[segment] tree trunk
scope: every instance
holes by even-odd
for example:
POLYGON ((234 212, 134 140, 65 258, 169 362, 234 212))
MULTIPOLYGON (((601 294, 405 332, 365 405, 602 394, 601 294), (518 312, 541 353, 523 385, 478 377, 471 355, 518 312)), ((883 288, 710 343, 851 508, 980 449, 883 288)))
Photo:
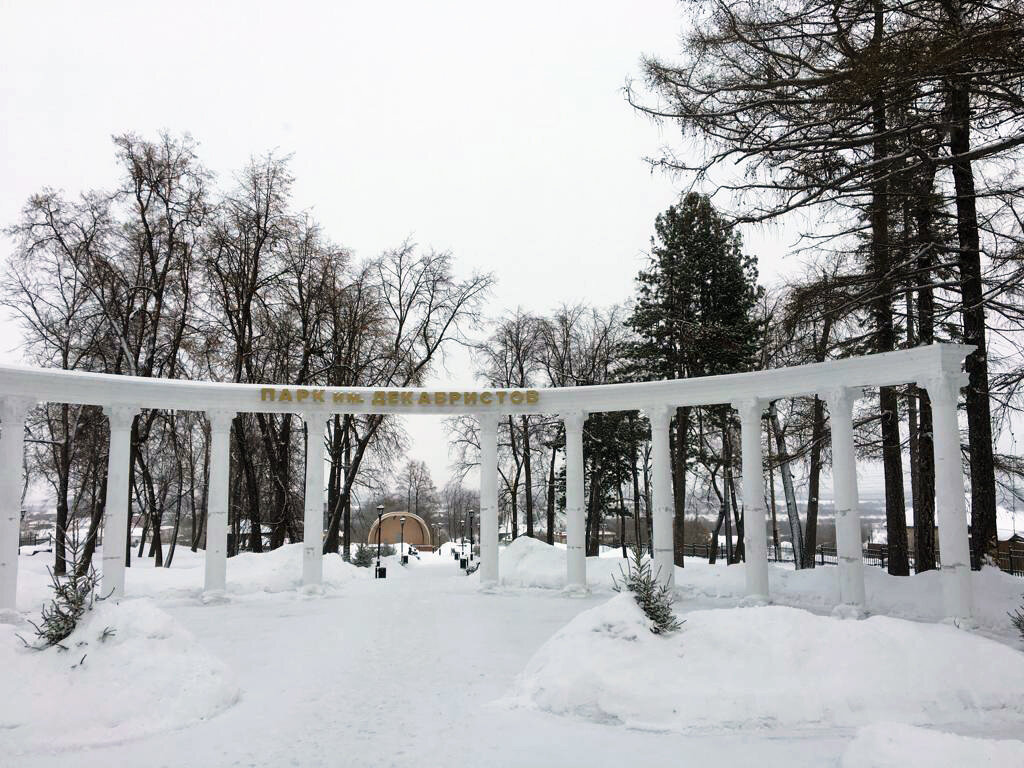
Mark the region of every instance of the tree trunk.
POLYGON ((777 516, 775 483, 774 476, 775 475, 772 454, 771 428, 769 424, 769 438, 767 441, 767 464, 770 494, 770 505, 772 524, 773 543, 776 562, 781 562, 781 547, 778 529, 777 516))
POLYGON ((769 426, 776 443, 776 448, 783 484, 784 495, 786 500, 787 514, 790 530, 796 569, 806 568, 804 537, 797 506, 789 457, 775 401, 769 405, 769 426))
MULTIPOLYGON (((986 558, 994 558, 997 543, 996 500, 986 341, 984 288, 982 278, 978 217, 972 162, 965 157, 970 150, 970 76, 954 75, 948 84, 948 107, 951 123, 949 141, 956 198, 958 258, 964 334, 963 342, 977 349, 966 358, 965 368, 968 378, 966 405, 970 454, 972 567, 980 568, 986 558)), ((946 3, 946 7, 955 7, 957 14, 961 13, 959 3, 946 3)), ((962 22, 958 16, 953 23, 959 28, 962 22)))
POLYGON ((676 409, 676 415, 674 435, 674 450, 670 454, 674 459, 672 464, 674 509, 673 528, 674 562, 677 567, 685 567, 684 553, 685 539, 686 470, 688 455, 688 427, 691 408, 687 406, 676 409))
POLYGON ((823 401, 815 395, 813 403, 812 441, 810 450, 807 507, 806 514, 805 547, 804 561, 808 567, 814 568, 814 555, 817 544, 816 537, 816 532, 819 507, 820 477, 822 465, 822 445, 825 425, 823 401))
POLYGON ((557 449, 553 443, 551 451, 547 489, 547 535, 546 540, 549 545, 553 545, 554 541, 555 515, 556 493, 556 480, 555 465, 557 454, 557 449))
MULTIPOLYGON (((920 572, 936 568, 935 543, 935 475, 932 413, 928 391, 915 386, 918 425, 916 442, 917 460, 915 465, 917 486, 913 499, 915 523, 915 571, 920 572)), ((917 254, 918 289, 916 306, 917 344, 930 346, 934 341, 934 299, 931 285, 936 246, 933 225, 932 189, 935 170, 931 167, 916 196, 915 215, 918 245, 917 254)))
MULTIPOLYGON (((872 303, 876 348, 879 353, 895 350, 896 342, 891 303, 895 290, 890 274, 889 211, 889 182, 884 161, 888 156, 886 95, 880 90, 872 100, 870 111, 873 130, 872 148, 874 159, 879 166, 871 185, 870 223, 871 229, 871 266, 875 284, 875 298, 872 303)), ((889 559, 888 570, 891 575, 909 575, 898 400, 896 388, 882 386, 879 397, 889 559)), ((872 47, 880 50, 885 34, 885 7, 882 0, 874 0, 874 25, 872 47)))
POLYGON ((525 476, 525 497, 526 525, 527 525, 526 534, 529 538, 534 538, 534 508, 532 492, 532 479, 531 452, 529 434, 529 417, 525 415, 522 416, 523 439, 523 453, 525 476))

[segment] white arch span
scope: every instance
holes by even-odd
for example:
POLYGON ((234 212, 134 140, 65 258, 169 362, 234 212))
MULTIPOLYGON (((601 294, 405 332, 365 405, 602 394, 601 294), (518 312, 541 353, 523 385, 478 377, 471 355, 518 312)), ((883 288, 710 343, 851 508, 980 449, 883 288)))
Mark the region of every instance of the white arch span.
MULTIPOLYGON (((652 425, 652 511, 656 568, 669 584, 673 577, 673 500, 669 462, 669 425, 676 406, 730 404, 739 411, 742 434, 742 489, 746 516, 765 519, 760 429, 762 411, 772 399, 817 394, 827 401, 831 416, 841 606, 856 613, 864 610, 864 586, 852 420, 853 403, 863 388, 914 383, 928 391, 933 406, 937 509, 945 614, 951 619, 970 621, 972 611, 966 511, 956 407, 959 389, 966 384, 961 365, 973 346, 938 344, 912 349, 780 369, 679 380, 528 390, 441 388, 326 388, 169 380, 0 365, 0 612, 15 610, 21 481, 25 413, 37 402, 100 405, 108 415, 111 430, 102 572, 104 591, 124 594, 124 560, 129 508, 128 468, 131 426, 136 413, 145 408, 207 412, 211 427, 211 459, 205 582, 206 592, 217 593, 225 588, 230 424, 238 412, 299 413, 309 427, 307 453, 303 583, 315 587, 322 579, 320 523, 324 460, 323 428, 334 413, 435 414, 470 414, 479 420, 481 448, 481 581, 486 587, 499 581, 498 539, 497 426, 500 415, 556 413, 564 420, 566 433, 567 591, 587 590, 584 527, 582 432, 587 413, 639 409, 646 411, 652 425)), ((769 600, 767 548, 764 526, 745 526, 747 598, 756 602, 769 600)))

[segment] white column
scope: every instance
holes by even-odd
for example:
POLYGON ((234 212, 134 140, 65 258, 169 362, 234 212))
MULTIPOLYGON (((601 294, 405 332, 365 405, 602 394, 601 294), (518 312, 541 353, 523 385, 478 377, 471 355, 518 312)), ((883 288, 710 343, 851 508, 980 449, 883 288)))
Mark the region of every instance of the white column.
POLYGON ((302 416, 306 427, 306 453, 303 542, 303 586, 314 589, 322 584, 323 558, 324 480, 324 469, 326 457, 326 446, 324 436, 326 420, 322 414, 309 413, 302 416))
POLYGON ((479 503, 480 525, 480 582, 482 587, 493 587, 499 583, 498 522, 498 479, 497 440, 498 418, 496 414, 490 413, 477 414, 479 426, 480 458, 480 499, 479 503))
POLYGON ((125 587, 125 565, 128 530, 130 516, 130 491, 129 484, 131 437, 132 424, 139 410, 130 406, 111 406, 103 409, 109 420, 110 434, 102 555, 101 592, 104 596, 123 597, 125 587))
POLYGON ((659 581, 671 587, 674 583, 674 498, 672 485, 669 431, 673 409, 667 405, 648 409, 648 417, 651 425, 652 497, 652 533, 654 557, 653 570, 659 581))
POLYGON ((856 396, 855 390, 843 387, 824 393, 829 410, 833 464, 833 484, 836 527, 840 604, 836 609, 838 614, 860 616, 865 608, 865 587, 863 565, 863 550, 853 434, 853 407, 856 396))
POLYGON ((764 402, 758 399, 748 399, 732 404, 740 415, 741 429, 742 491, 744 514, 744 536, 746 601, 756 603, 767 602, 769 598, 769 581, 766 534, 766 506, 764 502, 764 483, 761 435, 761 424, 764 402))
POLYGON ((16 398, 4 398, 0 403, 0 491, 0 616, 16 613, 17 578, 20 534, 22 478, 25 416, 32 402, 16 398))
MULTIPOLYGON (((207 599, 221 595, 226 587, 226 565, 229 498, 230 440, 232 422, 236 415, 233 411, 216 410, 206 413, 210 423, 210 455, 209 484, 206 515, 206 539, 204 592, 207 599)), ((251 535, 260 535, 261 531, 254 531, 251 535)))
POLYGON ((933 435, 936 487, 936 509, 945 613, 947 620, 972 624, 973 604, 970 568, 970 554, 959 426, 957 416, 957 405, 960 388, 968 384, 966 375, 957 373, 939 376, 922 382, 930 397, 933 416, 933 435))
POLYGON ((587 592, 585 534, 584 498, 583 428, 586 418, 585 412, 571 412, 562 415, 565 429, 566 521, 567 555, 567 578, 566 591, 571 592, 587 592))

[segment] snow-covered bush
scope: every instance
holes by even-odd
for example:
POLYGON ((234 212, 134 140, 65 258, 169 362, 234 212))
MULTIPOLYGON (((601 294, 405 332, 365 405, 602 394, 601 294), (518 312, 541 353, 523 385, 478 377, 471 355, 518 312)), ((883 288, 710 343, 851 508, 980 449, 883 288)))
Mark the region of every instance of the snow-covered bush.
POLYGON ((632 547, 626 571, 620 567, 622 578, 621 583, 613 576, 614 587, 616 591, 630 591, 637 603, 651 623, 650 629, 653 634, 663 634, 670 633, 680 628, 683 623, 676 618, 671 606, 674 599, 672 592, 666 584, 657 581, 658 573, 652 573, 650 560, 646 558, 643 549, 639 547, 632 547))
MULTIPOLYGON (((369 567, 374 564, 377 556, 377 550, 376 545, 371 545, 359 544, 352 561, 355 566, 362 567, 369 567)), ((382 544, 380 548, 380 557, 393 556, 396 552, 395 548, 389 544, 382 544)))

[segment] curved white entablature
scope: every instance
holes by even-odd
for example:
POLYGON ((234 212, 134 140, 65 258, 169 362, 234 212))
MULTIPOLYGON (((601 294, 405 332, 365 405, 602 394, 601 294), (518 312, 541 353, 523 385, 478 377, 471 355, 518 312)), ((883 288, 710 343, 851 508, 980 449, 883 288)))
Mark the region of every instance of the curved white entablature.
POLYGON ((557 414, 565 428, 566 590, 570 593, 586 592, 584 430, 588 413, 643 409, 651 421, 651 519, 655 569, 661 582, 671 586, 675 569, 673 497, 669 427, 675 406, 729 404, 738 411, 741 440, 747 599, 759 603, 770 600, 762 446, 762 413, 771 399, 819 394, 828 404, 832 447, 840 605, 844 615, 860 615, 866 609, 853 430, 853 405, 865 388, 915 383, 928 391, 933 414, 937 515, 945 612, 951 620, 969 623, 972 611, 970 565, 957 404, 959 389, 966 383, 961 364, 974 347, 939 343, 931 346, 781 369, 678 380, 548 389, 382 388, 335 388, 184 381, 0 365, 0 617, 15 611, 25 418, 32 402, 54 402, 102 406, 110 424, 102 574, 103 591, 117 597, 125 594, 125 553, 130 505, 129 478, 133 421, 141 408, 206 412, 210 424, 210 467, 206 519, 204 595, 213 596, 225 591, 231 423, 238 412, 300 413, 305 423, 306 443, 302 585, 315 592, 322 579, 324 467, 328 460, 323 434, 332 413, 473 415, 479 422, 481 584, 486 587, 499 583, 498 416, 509 414, 557 414))
POLYGON ((974 348, 966 345, 936 344, 904 350, 778 369, 686 379, 558 388, 518 389, 468 389, 464 387, 399 388, 323 387, 276 384, 243 384, 164 379, 0 365, 0 395, 36 401, 173 410, 298 413, 373 413, 415 415, 475 414, 483 412, 528 414, 630 410, 666 406, 707 405, 827 393, 837 388, 899 385, 959 374, 964 359, 974 348))

